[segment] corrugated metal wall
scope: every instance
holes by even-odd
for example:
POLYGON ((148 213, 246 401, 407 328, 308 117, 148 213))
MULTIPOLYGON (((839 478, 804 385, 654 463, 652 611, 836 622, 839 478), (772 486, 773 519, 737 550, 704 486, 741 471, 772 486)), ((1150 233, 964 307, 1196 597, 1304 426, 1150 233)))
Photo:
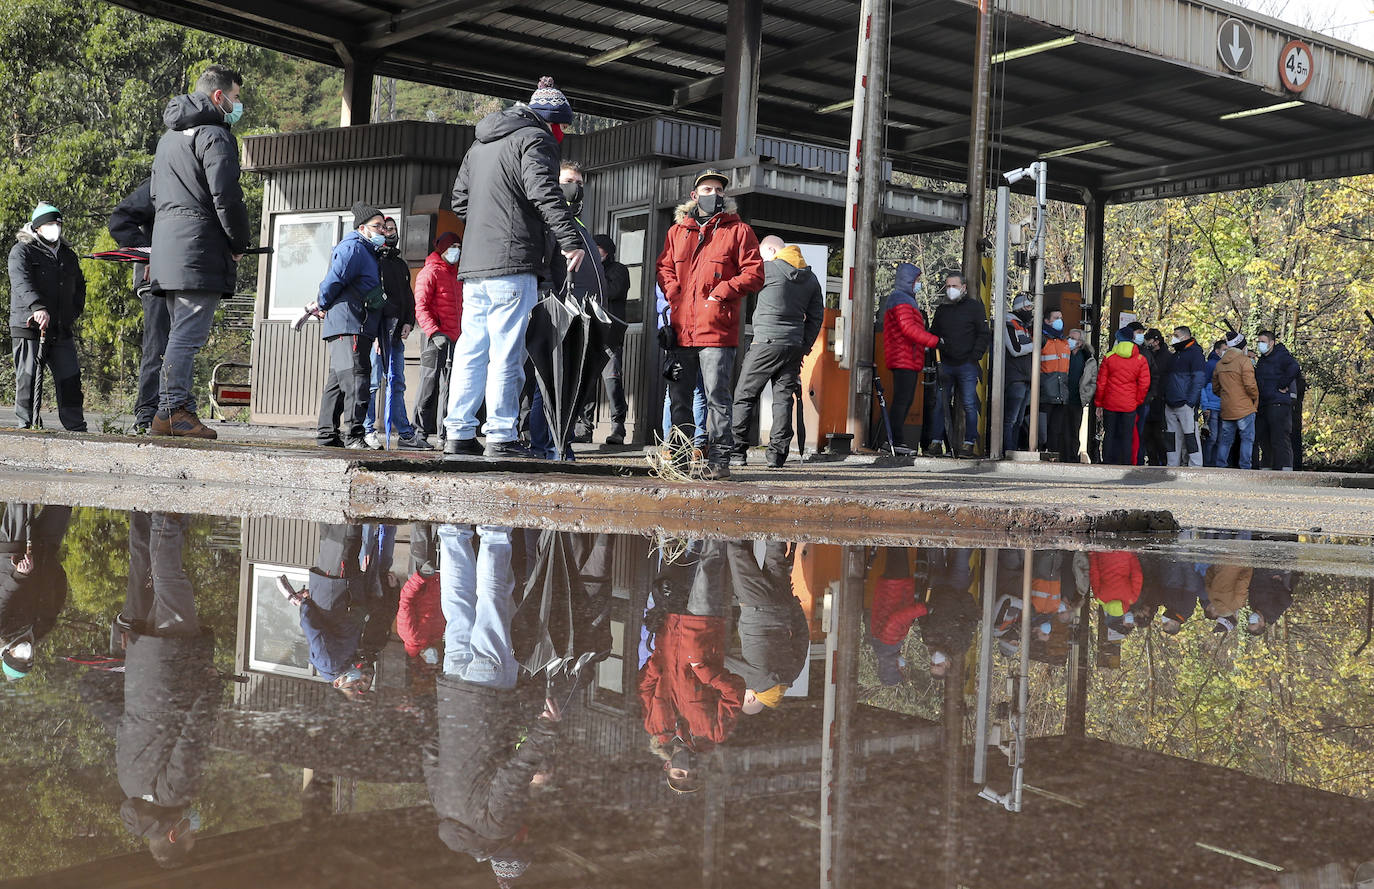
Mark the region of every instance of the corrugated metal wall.
POLYGON ((309 567, 315 565, 320 541, 319 525, 312 521, 271 517, 249 517, 243 521, 243 559, 245 572, 249 563, 265 563, 287 567, 309 567))

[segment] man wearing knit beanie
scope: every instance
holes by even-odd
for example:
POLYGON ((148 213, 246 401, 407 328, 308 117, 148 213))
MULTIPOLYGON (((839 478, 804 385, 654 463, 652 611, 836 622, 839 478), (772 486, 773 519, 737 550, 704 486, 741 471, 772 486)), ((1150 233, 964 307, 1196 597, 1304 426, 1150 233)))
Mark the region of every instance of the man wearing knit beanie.
POLYGON ((454 353, 446 426, 446 459, 482 455, 495 458, 530 457, 534 455, 518 442, 516 428, 524 376, 526 326, 537 300, 539 277, 547 273, 547 240, 551 234, 566 259, 569 274, 580 266, 586 255, 569 206, 558 184, 560 126, 571 121, 571 108, 551 78, 542 77, 529 105, 521 104, 488 115, 476 127, 476 140, 465 156, 452 192, 451 209, 466 224, 458 276, 464 282, 461 331, 454 353), (486 401, 485 448, 477 443, 477 411, 486 401))
POLYGON ((17 234, 17 241, 10 251, 8 267, 11 285, 10 324, 16 376, 15 415, 21 429, 42 424, 35 409, 41 383, 40 362, 50 370, 54 381, 60 422, 69 431, 86 431, 78 356, 74 338, 75 324, 85 308, 86 284, 75 252, 62 237, 63 221, 61 210, 43 201, 33 211, 29 222, 17 234))

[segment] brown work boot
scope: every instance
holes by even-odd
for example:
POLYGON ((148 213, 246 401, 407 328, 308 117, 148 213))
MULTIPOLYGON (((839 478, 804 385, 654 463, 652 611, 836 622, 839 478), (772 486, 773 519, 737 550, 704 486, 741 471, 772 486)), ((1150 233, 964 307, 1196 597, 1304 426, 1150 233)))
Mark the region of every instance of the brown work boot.
POLYGON ((160 411, 156 413, 149 426, 150 433, 154 435, 165 436, 169 436, 173 435, 171 423, 169 416, 160 411))
POLYGON ((211 440, 217 439, 217 434, 213 429, 207 428, 193 412, 181 408, 170 415, 170 434, 177 437, 187 437, 211 440))

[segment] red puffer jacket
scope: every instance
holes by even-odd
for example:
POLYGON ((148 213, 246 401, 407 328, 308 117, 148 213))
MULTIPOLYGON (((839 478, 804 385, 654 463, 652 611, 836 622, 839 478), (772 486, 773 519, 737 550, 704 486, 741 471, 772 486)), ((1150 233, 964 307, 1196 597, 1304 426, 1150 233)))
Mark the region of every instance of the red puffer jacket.
POLYGON ((678 206, 675 225, 669 229, 663 250, 657 260, 657 281, 670 308, 672 324, 680 345, 688 347, 734 347, 738 345, 745 299, 749 294, 757 292, 764 284, 764 269, 755 233, 736 215, 734 201, 727 201, 726 209, 700 225, 691 211, 695 209, 695 201, 678 206))
POLYGON ((461 332, 462 286, 457 277, 457 269, 446 262, 438 252, 431 252, 417 276, 415 290, 416 316, 419 326, 428 337, 439 333, 453 341, 457 340, 461 332))
POLYGON ((919 372, 925 367, 925 349, 937 347, 940 339, 928 331, 917 308, 910 302, 899 302, 887 311, 883 319, 883 337, 885 358, 889 369, 905 369, 919 372))
POLYGON ((404 644, 407 655, 416 656, 425 648, 436 645, 442 640, 446 622, 441 610, 440 579, 438 574, 426 576, 417 572, 409 578, 400 591, 396 625, 397 632, 404 644))
POLYGON ((914 622, 928 612, 927 605, 917 601, 914 577, 889 578, 883 577, 876 582, 870 618, 870 632, 878 642, 889 645, 900 643, 905 638, 914 622))
POLYGON ((1131 609, 1140 596, 1143 577, 1140 562, 1136 554, 1128 551, 1090 552, 1090 581, 1093 594, 1110 614, 1120 616, 1131 609), (1114 603, 1120 603, 1119 611, 1114 603))
POLYGON ((1133 343, 1119 342, 1100 364, 1095 401, 1096 407, 1115 412, 1133 412, 1143 404, 1150 387, 1150 373, 1147 361, 1133 343))
POLYGON ((669 614, 655 641, 655 648, 640 674, 639 691, 644 713, 644 728, 652 737, 669 738, 684 731, 678 720, 684 721, 694 749, 702 751, 725 740, 733 730, 742 708, 746 682, 741 677, 730 672, 724 667, 726 620, 718 617, 669 614))

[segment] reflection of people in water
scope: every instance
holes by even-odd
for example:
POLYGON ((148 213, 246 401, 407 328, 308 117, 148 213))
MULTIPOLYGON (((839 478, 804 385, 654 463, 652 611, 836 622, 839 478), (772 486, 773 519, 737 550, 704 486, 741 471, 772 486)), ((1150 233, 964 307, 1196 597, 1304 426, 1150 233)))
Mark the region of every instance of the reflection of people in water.
POLYGON ((1140 560, 1134 552, 1118 550, 1114 551, 1095 551, 1089 554, 1092 591, 1102 609, 1109 630, 1123 636, 1135 627, 1135 618, 1132 610, 1142 593, 1143 575, 1140 560))
POLYGON ((1295 582, 1294 572, 1268 568, 1259 568, 1254 571, 1250 584, 1248 601, 1250 610, 1245 626, 1247 632, 1253 635, 1262 635, 1267 627, 1275 623, 1292 604, 1295 582))
POLYGON ((886 686, 894 686, 903 682, 905 661, 901 655, 903 643, 916 620, 928 612, 924 600, 928 582, 928 568, 925 549, 914 549, 918 563, 914 574, 911 563, 912 548, 894 546, 885 548, 883 574, 876 580, 869 622, 869 641, 875 653, 879 681, 886 686))
POLYGON ((413 523, 410 538, 410 575, 400 592, 396 627, 409 658, 418 659, 420 663, 437 669, 445 625, 440 602, 439 557, 436 528, 432 523, 413 523))
POLYGON ((922 635, 930 654, 931 672, 935 678, 944 677, 949 668, 951 659, 965 657, 981 618, 978 591, 973 586, 971 564, 973 550, 969 548, 931 548, 928 555, 931 589, 927 603, 928 613, 919 619, 922 635))
POLYGON ((439 526, 441 604, 446 623, 442 674, 437 678, 438 745, 426 752, 425 773, 431 800, 440 820, 439 837, 453 850, 490 863, 501 887, 523 874, 533 856, 524 821, 532 783, 538 783, 551 767, 561 714, 555 702, 546 699, 543 711, 535 719, 516 688, 519 671, 510 640, 516 580, 512 566, 512 531, 504 526, 439 526))
POLYGON ((15 681, 27 676, 33 670, 37 646, 52 629, 66 601, 68 580, 59 558, 59 550, 71 518, 71 506, 39 506, 32 504, 11 502, 6 504, 0 522, 0 608, 0 667, 6 680, 15 681))
POLYGON ((1199 601, 1206 599, 1202 572, 1196 564, 1157 554, 1141 553, 1139 559, 1142 570, 1142 593, 1132 610, 1137 625, 1146 626, 1158 615, 1162 632, 1168 635, 1177 635, 1196 610, 1199 601))
POLYGON ((744 704, 746 680, 725 668, 728 598, 726 545, 717 541, 693 546, 680 561, 666 565, 659 573, 651 609, 645 616, 645 626, 653 635, 651 652, 640 673, 639 693, 644 713, 644 728, 651 738, 651 747, 665 762, 669 786, 677 792, 693 792, 702 786, 698 757, 726 740, 734 729, 744 704))
POLYGON ((792 573, 796 549, 783 542, 766 543, 762 567, 755 556, 754 545, 746 542, 727 542, 722 545, 729 570, 729 585, 739 609, 736 625, 740 646, 740 656, 727 655, 724 664, 727 671, 742 678, 746 686, 741 712, 750 715, 778 707, 784 694, 805 668, 810 648, 809 627, 801 603, 792 590, 792 573))
POLYGON ((130 515, 130 571, 125 603, 117 624, 125 655, 123 703, 116 730, 118 780, 126 798, 119 811, 128 832, 147 840, 151 855, 163 867, 183 866, 194 846, 198 819, 191 806, 203 776, 210 737, 222 689, 213 664, 213 637, 199 625, 191 580, 184 569, 183 550, 189 517, 179 514, 135 512, 130 515))
POLYGON ((1208 565, 1204 580, 1208 601, 1204 611, 1206 617, 1215 621, 1213 632, 1223 634, 1235 629, 1239 611, 1247 603, 1254 569, 1250 565, 1220 564, 1208 565))

